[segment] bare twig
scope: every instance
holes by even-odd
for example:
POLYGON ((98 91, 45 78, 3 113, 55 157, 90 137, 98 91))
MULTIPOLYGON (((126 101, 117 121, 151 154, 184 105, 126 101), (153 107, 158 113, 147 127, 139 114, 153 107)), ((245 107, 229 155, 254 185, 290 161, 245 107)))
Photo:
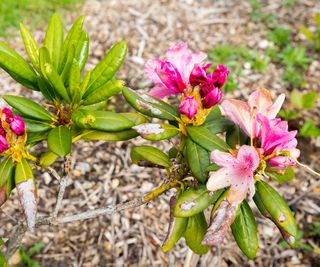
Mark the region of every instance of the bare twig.
MULTIPOLYGON (((184 182, 178 181, 172 181, 164 184, 156 188, 145 196, 126 202, 115 205, 110 205, 104 208, 97 209, 88 211, 73 215, 69 215, 61 218, 57 218, 57 214, 53 213, 50 217, 38 217, 36 223, 36 227, 43 225, 56 225, 78 221, 96 218, 97 217, 107 215, 111 215, 115 213, 120 211, 137 207, 147 203, 151 201, 163 193, 174 187, 180 186, 184 182)), ((18 248, 21 241, 27 229, 24 224, 20 223, 14 229, 12 234, 10 238, 6 244, 7 249, 6 254, 6 258, 9 260, 18 248)), ((58 201, 62 201, 64 192, 61 193, 62 197, 58 195, 58 199, 56 207, 55 211, 59 211, 60 205, 58 201)), ((62 176, 61 181, 65 180, 67 186, 68 174, 65 179, 62 176)), ((64 186, 63 190, 67 187, 63 183, 60 187, 59 193, 61 192, 61 188, 64 186)))
MULTIPOLYGON (((52 217, 57 217, 57 216, 62 205, 62 203, 65 191, 68 186, 72 184, 72 180, 70 177, 70 169, 72 158, 71 156, 67 156, 65 160, 64 174, 62 178, 60 180, 60 185, 58 194, 57 199, 56 205, 52 214, 52 217)), ((57 172, 56 175, 58 175, 57 172)))

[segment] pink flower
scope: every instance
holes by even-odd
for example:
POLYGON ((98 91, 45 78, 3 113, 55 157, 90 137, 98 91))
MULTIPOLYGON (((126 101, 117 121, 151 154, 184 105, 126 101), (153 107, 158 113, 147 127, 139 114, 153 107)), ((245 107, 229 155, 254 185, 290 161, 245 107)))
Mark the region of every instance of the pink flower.
POLYGON ((179 111, 180 113, 185 115, 190 119, 191 119, 197 114, 198 110, 198 103, 196 99, 195 100, 193 96, 186 96, 181 102, 179 106, 179 111))
POLYGON ((11 110, 10 109, 5 107, 5 108, 2 109, 2 113, 5 114, 5 119, 7 123, 10 123, 11 122, 13 118, 13 114, 11 110))
POLYGON ((214 150, 211 154, 212 161, 222 167, 219 171, 212 172, 207 183, 207 190, 213 191, 230 186, 230 190, 227 199, 231 204, 236 203, 240 203, 249 194, 250 198, 254 195, 255 191, 254 184, 254 171, 258 168, 260 160, 259 156, 255 148, 246 145, 242 145, 239 150, 236 157, 235 157, 229 153, 222 152, 218 150, 214 150))
POLYGON ((207 64, 205 65, 195 65, 190 75, 190 78, 189 78, 191 86, 196 86, 200 84, 203 84, 210 83, 212 79, 211 80, 211 75, 208 75, 207 73, 207 69, 213 64, 207 64))
POLYGON ((263 115, 269 119, 274 119, 280 110, 284 100, 285 96, 284 94, 281 94, 273 104, 270 92, 264 89, 261 90, 257 90, 250 95, 248 102, 232 99, 223 101, 221 105, 222 108, 227 117, 228 117, 242 128, 248 136, 259 137, 260 135, 260 128, 259 124, 256 119, 256 114, 260 114, 263 115))
POLYGON ((5 150, 9 149, 9 145, 5 137, 1 135, 0 136, 0 154, 4 152, 5 150))
POLYGON ((267 156, 277 152, 284 151, 290 152, 290 156, 276 156, 271 158, 268 162, 272 167, 284 168, 295 165, 295 158, 299 157, 300 151, 296 149, 297 141, 295 137, 298 131, 288 131, 288 123, 279 119, 272 119, 270 120, 266 117, 262 115, 258 114, 257 119, 261 126, 261 147, 263 151, 264 156, 267 156))
POLYGON ((226 67, 222 65, 218 65, 217 67, 212 74, 212 77, 211 75, 214 84, 216 85, 214 86, 221 88, 225 83, 227 79, 227 77, 229 73, 229 69, 226 67))
POLYGON ((10 127, 13 132, 17 135, 19 136, 24 134, 25 130, 25 124, 24 122, 19 115, 15 115, 13 118, 13 119, 10 124, 10 127))
POLYGON ((148 60, 145 66, 144 71, 155 84, 155 86, 148 92, 152 95, 156 97, 161 98, 172 95, 176 95, 181 93, 187 91, 190 86, 189 80, 190 74, 196 64, 202 64, 206 58, 205 54, 201 52, 195 53, 190 52, 186 43, 178 43, 166 51, 166 56, 164 60, 157 58, 152 59, 148 60))
POLYGON ((202 103, 205 108, 210 108, 219 103, 222 97, 222 92, 220 88, 214 87, 204 96, 203 100, 202 98, 202 103))

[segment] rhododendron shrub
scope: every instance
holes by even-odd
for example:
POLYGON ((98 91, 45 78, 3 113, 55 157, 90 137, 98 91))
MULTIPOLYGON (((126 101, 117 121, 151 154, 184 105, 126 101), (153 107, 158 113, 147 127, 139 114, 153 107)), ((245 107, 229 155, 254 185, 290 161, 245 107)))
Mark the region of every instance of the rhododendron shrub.
POLYGON ((297 237, 297 226, 293 215, 285 201, 269 183, 272 178, 281 182, 281 178, 292 179, 294 174, 293 170, 300 152, 297 148, 296 131, 288 131, 288 123, 276 117, 284 100, 283 94, 273 101, 270 92, 264 89, 254 91, 246 101, 233 99, 223 101, 218 107, 223 95, 221 89, 226 81, 229 72, 227 67, 205 62, 206 56, 203 52, 191 53, 186 43, 178 43, 167 50, 165 57, 152 59, 146 62, 145 72, 156 85, 147 93, 142 94, 127 88, 122 91, 126 99, 138 112, 151 117, 161 119, 167 122, 147 123, 133 127, 144 139, 155 141, 178 137, 179 145, 171 148, 167 154, 151 146, 138 146, 133 148, 131 154, 133 162, 145 166, 161 167, 166 169, 168 187, 172 186, 177 189, 170 203, 172 212, 168 236, 162 247, 164 251, 170 250, 181 237, 185 238, 187 244, 195 253, 202 254, 207 253, 210 246, 220 245, 230 228, 239 247, 248 258, 255 258, 258 248, 258 237, 256 221, 248 202, 254 202, 262 214, 273 221, 279 229, 284 239, 293 248, 297 237), (206 211, 210 211, 210 217, 205 217, 206 211))
MULTIPOLYGON (((123 62, 127 49, 127 43, 122 41, 112 46, 103 59, 91 70, 84 72, 84 67, 88 57, 89 37, 83 26, 84 18, 80 17, 65 36, 60 18, 53 14, 41 48, 27 29, 22 23, 20 27, 29 62, 4 43, 0 41, 0 67, 22 85, 43 95, 43 101, 37 103, 23 96, 6 95, 2 98, 10 107, 0 108, 0 206, 9 200, 10 193, 16 188, 25 215, 28 229, 34 231, 39 224, 61 224, 108 214, 147 203, 171 189, 169 230, 162 247, 163 251, 171 250, 181 237, 185 238, 188 247, 197 254, 206 254, 210 247, 221 243, 230 228, 239 247, 248 258, 252 259, 256 257, 258 246, 257 224, 249 203, 255 203, 262 215, 274 222, 286 242, 294 248, 297 237, 297 226, 293 215, 284 199, 268 182, 292 179, 300 152, 297 148, 296 131, 290 131, 287 122, 276 117, 284 100, 284 94, 273 100, 270 93, 264 89, 254 91, 246 101, 233 99, 223 100, 222 89, 230 72, 226 66, 206 62, 206 54, 202 52, 191 52, 186 43, 179 42, 167 50, 164 57, 147 60, 144 71, 155 85, 146 94, 124 87, 124 82, 116 79, 115 75, 123 62), (132 161, 140 166, 163 169, 166 175, 164 182, 142 198, 114 207, 103 208, 61 218, 58 214, 70 174, 70 156, 73 144, 79 140, 122 141, 140 136, 146 140, 157 141, 175 138, 169 151, 162 151, 151 145, 134 146, 131 152, 132 161), (50 166, 60 157, 65 159, 56 206, 49 216, 37 217, 37 202, 35 168, 46 168, 57 177, 57 173, 50 166), (139 113, 105 111, 106 102, 111 96, 123 93, 124 99, 139 113), (47 151, 40 153, 34 145, 47 142, 47 151)), ((16 236, 24 231, 23 224, 19 224, 6 244, 6 259, 11 257, 22 239, 16 236)), ((0 250, 0 262, 5 262, 4 255, 0 250)), ((0 237, 0 247, 4 243, 0 237)))

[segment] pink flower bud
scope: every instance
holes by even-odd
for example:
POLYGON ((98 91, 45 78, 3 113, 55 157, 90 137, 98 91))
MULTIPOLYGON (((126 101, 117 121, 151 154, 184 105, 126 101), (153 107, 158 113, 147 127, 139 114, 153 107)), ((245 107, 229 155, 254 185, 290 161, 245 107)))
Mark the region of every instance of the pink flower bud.
POLYGON ((212 107, 218 103, 219 103, 222 97, 222 93, 221 89, 217 88, 214 88, 206 94, 202 101, 203 106, 207 109, 212 107))
POLYGON ((0 136, 6 137, 4 136, 6 136, 6 132, 1 125, 1 120, 0 122, 0 136))
POLYGON ((212 74, 212 79, 216 87, 217 87, 221 88, 225 83, 227 79, 229 72, 228 68, 222 65, 218 65, 217 67, 212 74))
POLYGON ((1 135, 0 136, 0 154, 4 152, 5 150, 9 149, 9 145, 5 137, 1 135))
POLYGON ((213 64, 207 64, 205 65, 195 65, 190 75, 190 76, 189 80, 192 87, 196 86, 200 84, 205 84, 210 83, 211 79, 210 75, 207 75, 206 70, 213 64))
POLYGON ((179 111, 180 113, 185 115, 190 119, 191 119, 197 114, 198 110, 198 104, 197 100, 195 100, 193 96, 186 96, 181 102, 179 106, 179 111))
POLYGON ((25 131, 25 124, 24 122, 19 115, 15 115, 13 118, 12 122, 10 123, 10 127, 11 129, 15 134, 19 136, 19 135, 23 135, 25 131))
POLYGON ((10 123, 13 119, 13 115, 12 111, 8 108, 3 108, 2 111, 3 114, 5 114, 5 119, 7 123, 10 123))

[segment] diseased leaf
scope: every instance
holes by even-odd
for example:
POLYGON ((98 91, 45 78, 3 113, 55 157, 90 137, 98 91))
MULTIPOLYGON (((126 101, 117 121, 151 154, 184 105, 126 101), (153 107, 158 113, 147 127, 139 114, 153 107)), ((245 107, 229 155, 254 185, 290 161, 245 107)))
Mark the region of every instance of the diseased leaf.
POLYGON ((85 129, 93 129, 103 131, 116 132, 129 129, 134 126, 133 122, 120 114, 114 112, 108 111, 99 111, 101 110, 95 111, 79 110, 74 112, 72 116, 73 122, 79 127, 85 129))

